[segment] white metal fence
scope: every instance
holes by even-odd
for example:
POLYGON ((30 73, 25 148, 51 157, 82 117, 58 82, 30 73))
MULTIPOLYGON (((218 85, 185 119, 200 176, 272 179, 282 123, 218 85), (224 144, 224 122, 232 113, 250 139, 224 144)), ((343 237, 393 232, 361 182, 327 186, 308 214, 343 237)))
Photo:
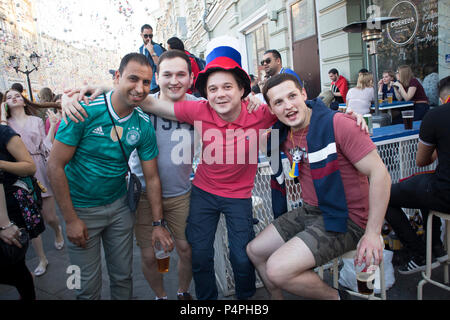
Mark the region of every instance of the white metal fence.
MULTIPOLYGON (((435 168, 435 164, 421 168, 417 167, 415 163, 415 156, 417 148, 418 138, 418 134, 397 139, 376 142, 378 152, 386 166, 391 176, 392 183, 396 183, 401 179, 409 176, 415 173, 431 170, 435 168)), ((270 178, 271 170, 268 162, 263 162, 259 164, 252 196, 253 204, 253 216, 259 220, 258 224, 254 225, 254 230, 256 235, 264 229, 273 219, 271 199, 270 178)), ((226 226, 223 214, 220 219, 216 234, 214 246, 215 252, 215 272, 217 281, 220 288, 226 297, 235 293, 234 286, 234 278, 233 273, 229 259, 229 252, 226 226)), ((289 210, 301 205, 300 192, 300 185, 293 185, 293 180, 287 180, 288 210, 289 210)), ((284 158, 283 163, 283 168, 286 178, 291 179, 288 174, 290 167, 288 160, 284 158)), ((258 289, 264 285, 257 274, 256 285, 258 289)), ((413 213, 412 209, 407 209, 406 213, 413 213)))

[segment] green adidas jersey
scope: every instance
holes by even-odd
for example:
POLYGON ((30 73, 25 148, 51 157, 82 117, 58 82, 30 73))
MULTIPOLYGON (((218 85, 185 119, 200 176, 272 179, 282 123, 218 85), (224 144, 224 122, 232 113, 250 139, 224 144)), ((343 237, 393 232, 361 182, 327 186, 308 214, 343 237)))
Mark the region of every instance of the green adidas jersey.
POLYGON ((148 116, 138 107, 134 108, 133 112, 124 118, 119 118, 112 107, 111 100, 112 91, 106 94, 108 107, 105 102, 102 94, 87 107, 83 102, 79 102, 85 109, 88 115, 84 122, 75 123, 69 119, 67 125, 62 121, 56 136, 57 140, 67 145, 77 147, 75 154, 65 168, 65 172, 69 183, 70 193, 74 207, 93 207, 106 205, 111 203, 126 194, 126 187, 127 163, 124 158, 107 109, 108 108, 113 118, 126 155, 128 159, 133 150, 137 149, 139 157, 142 161, 152 160, 158 153, 154 129, 148 116))

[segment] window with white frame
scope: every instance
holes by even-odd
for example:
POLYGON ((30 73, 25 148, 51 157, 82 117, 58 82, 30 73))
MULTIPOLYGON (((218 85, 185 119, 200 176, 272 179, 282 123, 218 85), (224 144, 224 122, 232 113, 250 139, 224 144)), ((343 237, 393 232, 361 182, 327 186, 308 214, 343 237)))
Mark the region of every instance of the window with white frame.
POLYGON ((260 79, 264 76, 264 72, 260 66, 260 61, 261 61, 265 51, 269 49, 268 27, 267 23, 263 23, 255 29, 245 35, 247 51, 248 63, 248 72, 256 76, 260 79))

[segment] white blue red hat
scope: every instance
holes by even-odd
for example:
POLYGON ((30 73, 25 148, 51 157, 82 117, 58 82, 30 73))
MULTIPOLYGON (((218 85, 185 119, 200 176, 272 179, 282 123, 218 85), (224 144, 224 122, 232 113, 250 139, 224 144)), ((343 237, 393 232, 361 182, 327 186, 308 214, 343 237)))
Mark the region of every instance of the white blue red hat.
POLYGON ((200 71, 195 82, 195 88, 199 91, 202 96, 206 98, 206 85, 208 76, 215 71, 225 70, 230 71, 240 78, 244 89, 244 93, 243 97, 246 97, 251 91, 251 83, 249 75, 242 69, 240 49, 240 44, 237 39, 229 36, 221 36, 211 40, 208 44, 206 50, 206 68, 200 71))

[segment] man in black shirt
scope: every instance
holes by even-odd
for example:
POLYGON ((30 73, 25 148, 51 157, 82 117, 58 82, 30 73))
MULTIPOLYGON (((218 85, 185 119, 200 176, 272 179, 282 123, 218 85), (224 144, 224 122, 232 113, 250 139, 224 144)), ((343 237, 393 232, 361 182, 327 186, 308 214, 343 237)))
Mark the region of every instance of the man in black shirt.
MULTIPOLYGON (((435 172, 418 174, 401 182, 392 185, 389 205, 385 218, 410 254, 410 260, 398 269, 401 274, 411 274, 425 269, 425 243, 415 232, 401 208, 417 208, 421 210, 425 230, 429 210, 435 210, 450 214, 450 125, 450 105, 449 101, 450 89, 450 76, 440 80, 440 98, 442 105, 431 110, 423 118, 420 129, 418 148, 416 156, 416 164, 421 167, 429 165, 438 159, 438 163, 435 172)), ((432 238, 433 267, 437 267, 439 263, 447 260, 447 254, 443 248, 440 236, 441 220, 437 217, 433 217, 432 238)))

